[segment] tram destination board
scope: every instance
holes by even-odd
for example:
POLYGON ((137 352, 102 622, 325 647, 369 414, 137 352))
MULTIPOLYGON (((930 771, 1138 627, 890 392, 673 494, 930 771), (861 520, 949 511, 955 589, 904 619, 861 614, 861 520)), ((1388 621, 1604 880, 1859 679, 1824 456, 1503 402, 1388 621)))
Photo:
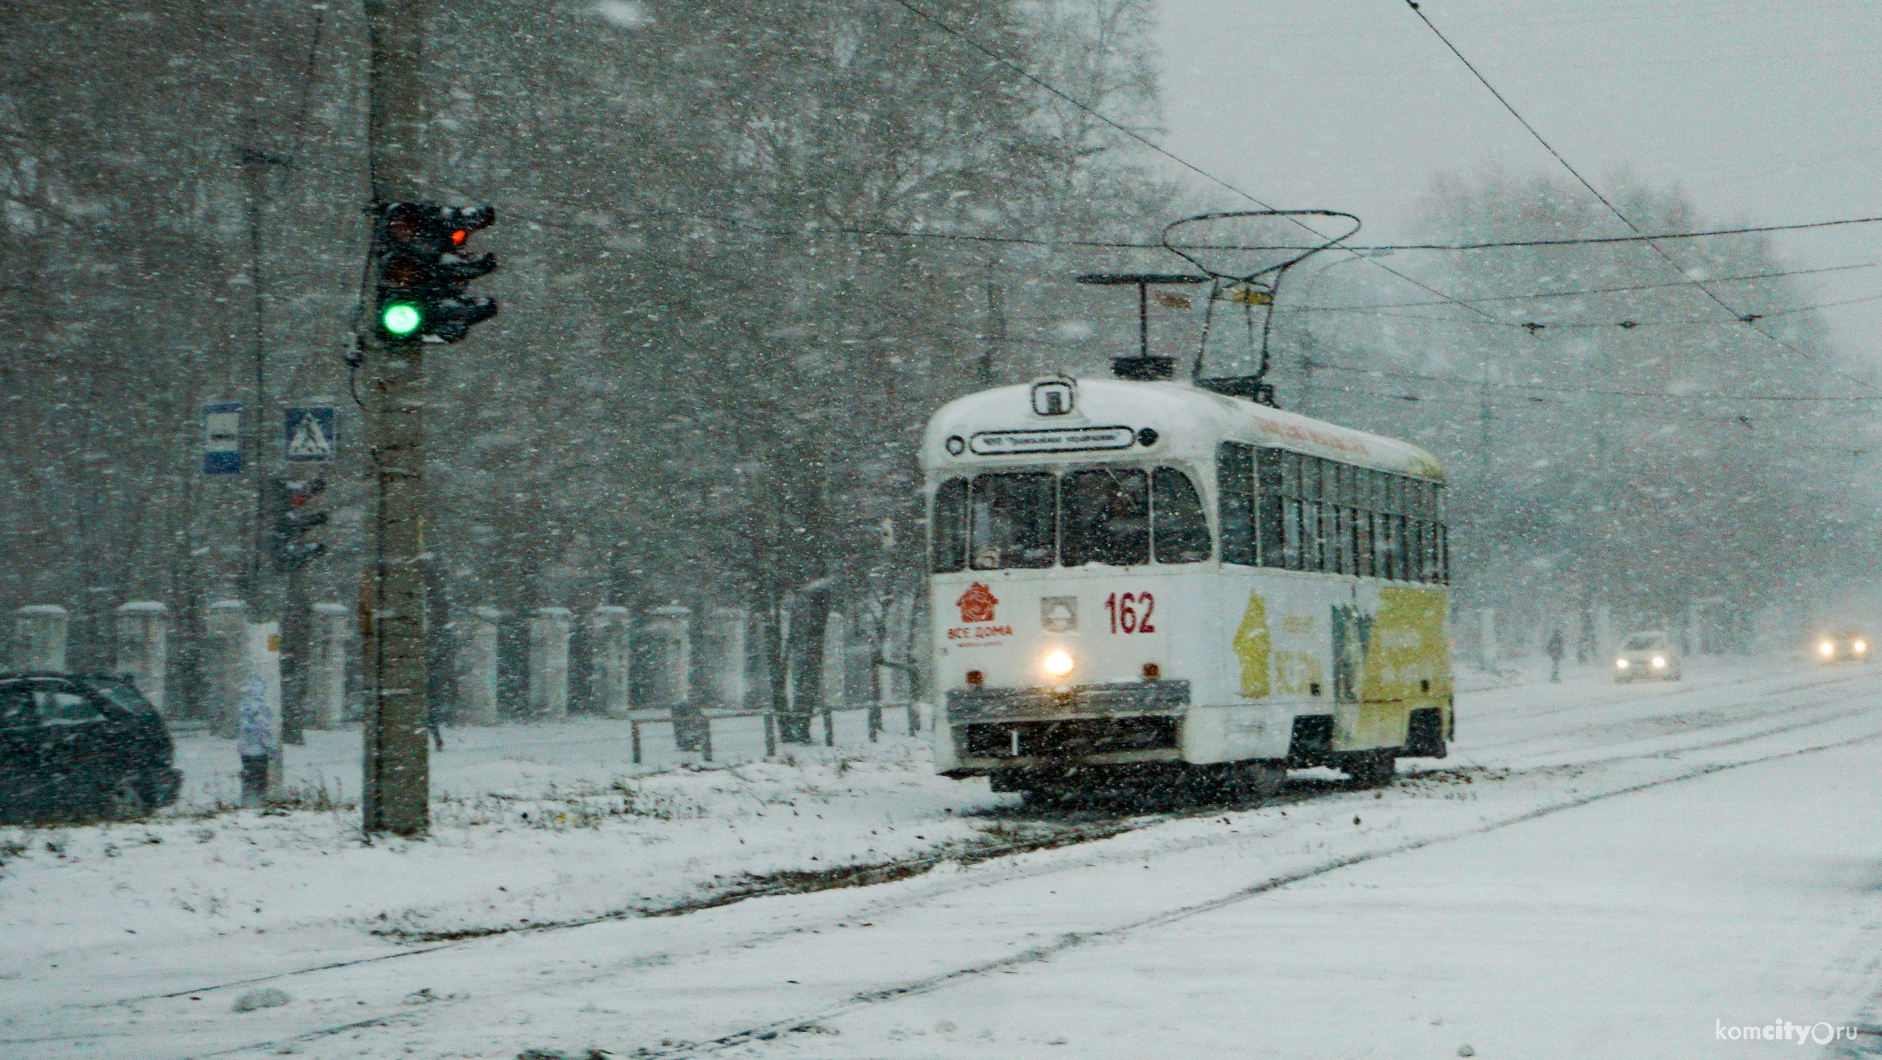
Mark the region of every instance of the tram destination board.
POLYGON ((978 432, 970 440, 970 450, 977 455, 997 455, 1013 453, 1040 453, 1127 449, 1135 443, 1136 432, 1128 426, 1108 426, 1091 428, 1061 428, 1015 431, 978 432))

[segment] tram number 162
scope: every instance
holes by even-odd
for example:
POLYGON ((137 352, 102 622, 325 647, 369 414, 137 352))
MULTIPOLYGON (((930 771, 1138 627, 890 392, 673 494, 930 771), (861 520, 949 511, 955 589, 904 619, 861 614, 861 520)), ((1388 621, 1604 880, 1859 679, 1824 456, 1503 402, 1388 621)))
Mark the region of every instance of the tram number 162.
POLYGON ((1152 633, 1156 632, 1152 619, 1155 604, 1153 595, 1148 592, 1137 594, 1127 592, 1120 595, 1115 593, 1107 597, 1104 605, 1110 617, 1110 630, 1112 634, 1152 633))

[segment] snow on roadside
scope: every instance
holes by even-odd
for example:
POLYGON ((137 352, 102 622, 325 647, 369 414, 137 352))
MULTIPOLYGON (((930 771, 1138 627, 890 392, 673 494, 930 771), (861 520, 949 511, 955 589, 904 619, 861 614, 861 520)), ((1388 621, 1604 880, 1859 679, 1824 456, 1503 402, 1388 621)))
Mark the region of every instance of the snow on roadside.
MULTIPOLYGON (((400 942, 541 925, 694 901, 762 875, 884 862, 971 843, 1016 822, 982 813, 1015 802, 990 792, 984 781, 960 782, 933 775, 925 741, 898 735, 872 745, 851 732, 844 747, 794 749, 783 759, 632 775, 624 723, 587 719, 562 724, 447 731, 448 749, 432 757, 435 830, 428 842, 361 841, 350 791, 331 778, 357 778, 358 733, 310 733, 308 745, 289 749, 289 781, 312 809, 265 815, 216 809, 234 793, 229 742, 198 736, 179 740, 179 761, 190 777, 183 806, 145 824, 66 829, 0 829, 0 931, 11 943, 0 961, 0 981, 51 965, 51 993, 137 992, 129 982, 100 987, 84 973, 99 959, 162 955, 129 975, 218 978, 385 952, 400 942), (245 939, 233 964, 219 939, 245 939)), ((1678 685, 1616 689, 1598 669, 1575 672, 1569 680, 1470 693, 1460 699, 1458 767, 1570 763, 1628 743, 1647 751, 1696 746, 1764 724, 1721 708, 1727 699, 1791 717, 1807 700, 1800 677, 1833 701, 1876 682, 1866 669, 1803 673, 1776 661, 1722 660, 1678 685), (1713 728, 1666 710, 1696 694, 1719 716, 1713 728)), ((1821 737, 1806 728, 1792 737, 1801 744, 1821 737)))
POLYGON ((136 951, 165 954, 166 976, 210 973, 215 940, 242 936, 258 967, 269 963, 265 953, 365 946, 382 950, 392 940, 535 925, 671 905, 762 874, 883 861, 975 840, 998 821, 968 815, 1014 800, 933 774, 923 743, 905 738, 885 739, 868 759, 843 749, 803 748, 777 760, 637 777, 584 776, 581 768, 548 769, 531 779, 517 777, 517 763, 458 757, 457 778, 445 773, 430 840, 363 842, 351 804, 324 811, 194 811, 131 825, 0 829, 0 935, 8 938, 7 965, 86 967, 92 957, 136 951), (201 973, 180 953, 202 948, 201 973), (500 782, 480 791, 465 776, 500 782))

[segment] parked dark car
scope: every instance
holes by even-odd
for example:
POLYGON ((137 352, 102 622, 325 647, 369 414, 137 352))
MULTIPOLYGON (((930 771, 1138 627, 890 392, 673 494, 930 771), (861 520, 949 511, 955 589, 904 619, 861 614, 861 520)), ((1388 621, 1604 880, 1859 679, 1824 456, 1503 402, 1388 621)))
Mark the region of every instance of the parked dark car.
POLYGON ((162 718, 126 676, 13 671, 0 674, 0 821, 20 823, 43 819, 101 818, 131 820, 176 801, 182 773, 174 767, 174 746, 162 718))

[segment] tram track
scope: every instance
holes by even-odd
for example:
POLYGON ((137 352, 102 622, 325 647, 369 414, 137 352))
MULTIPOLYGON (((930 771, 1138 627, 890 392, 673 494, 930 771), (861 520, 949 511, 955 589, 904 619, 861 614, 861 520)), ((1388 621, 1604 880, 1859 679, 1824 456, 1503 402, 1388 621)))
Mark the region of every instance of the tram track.
MULTIPOLYGON (((424 943, 398 951, 167 992, 74 1006, 89 1009, 129 1008, 263 983, 316 979, 323 973, 471 948, 506 936, 555 934, 617 921, 696 914, 756 898, 781 897, 929 878, 833 915, 813 917, 667 952, 648 952, 625 963, 653 968, 679 961, 702 960, 841 925, 840 921, 886 916, 964 891, 1231 844, 1300 839, 1302 828, 1350 811, 1350 800, 1328 801, 1328 797, 1357 790, 1333 780, 1295 777, 1281 795, 1256 806, 1220 803, 1121 818, 1062 821, 1056 815, 1008 812, 998 816, 1042 830, 1031 835, 876 863, 753 878, 726 889, 662 907, 635 907, 564 922, 499 927, 456 936, 399 940, 424 943), (1041 863, 1022 855, 1088 845, 1183 821, 1264 808, 1286 811, 1303 804, 1328 806, 1329 813, 1267 822, 1267 826, 1226 832, 1173 837, 1148 849, 1099 847, 1041 863), (932 870, 950 864, 980 867, 972 874, 933 876, 932 870)), ((1597 756, 1512 768, 1476 765, 1409 771, 1404 779, 1445 784, 1537 778, 1643 760, 1673 758, 1738 746, 1843 721, 1875 709, 1875 693, 1786 703, 1777 712, 1783 722, 1708 740, 1606 755, 1598 753, 1699 732, 1693 729, 1647 733, 1586 750, 1597 756)), ((1341 857, 1257 882, 1205 907, 1212 908, 1356 864, 1478 834, 1633 791, 1697 778, 1726 769, 1877 739, 1882 731, 1748 759, 1709 764, 1645 783, 1568 799, 1473 828, 1341 857)), ((194 1055, 227 1055, 423 1019, 462 1002, 450 1001, 344 1021, 279 1039, 236 1046, 194 1055)), ((869 993, 873 1001, 934 989, 954 979, 1041 959, 1077 943, 1055 943, 932 977, 888 985, 869 993)), ((1207 909, 1187 906, 1157 916, 1076 935, 1080 941, 1106 938, 1207 909)), ((828 1013, 791 1021, 764 1023, 724 1038, 720 1049, 821 1018, 828 1013)), ((618 963, 601 974, 543 981, 542 986, 578 985, 634 973, 618 963)), ((1792 685, 1789 692, 1854 680, 1849 678, 1792 685)), ((1757 719, 1734 718, 1704 727, 1755 724, 1757 719)))
MULTIPOLYGON (((884 985, 817 1012, 755 1025, 732 1034, 639 1054, 647 1057, 700 1055, 775 1036, 865 1005, 937 989, 953 981, 1041 960, 1076 945, 1115 937, 1214 909, 1339 869, 1477 835, 1631 793, 1708 776, 1718 772, 1878 740, 1882 730, 1746 759, 1702 765, 1672 776, 1565 799, 1474 827, 1334 858, 1309 867, 1265 878, 1225 896, 1097 930, 1076 932, 1060 940, 936 975, 884 985)), ((835 916, 738 936, 684 952, 648 954, 627 963, 649 968, 702 959, 840 925, 836 921, 878 917, 936 901, 956 892, 1224 845, 1276 838, 1287 826, 1254 831, 1186 837, 1150 850, 1094 850, 1068 860, 1029 864, 1018 861, 967 877, 951 878, 856 907, 835 916)), ((781 896, 910 879, 942 865, 963 860, 958 852, 937 852, 914 859, 836 870, 851 882, 834 882, 834 877, 773 881, 771 885, 682 908, 657 911, 623 911, 582 921, 532 927, 531 933, 566 931, 614 920, 705 911, 751 898, 781 896)), ((1407 774, 1407 780, 1477 779, 1508 780, 1596 768, 1622 762, 1675 757, 1735 746, 1838 722, 1874 709, 1869 705, 1699 743, 1519 769, 1472 767, 1425 770, 1407 774)), ((1118 837, 1186 819, 1200 818, 1251 808, 1217 804, 1115 821, 1074 823, 1049 844, 1018 842, 980 849, 970 863, 983 864, 1041 850, 1074 846, 1118 837)), ((424 1012, 397 1011, 281 1039, 238 1046, 199 1055, 220 1056, 314 1040, 367 1027, 405 1025, 442 1007, 428 1004, 424 1012)), ((1344 784, 1296 778, 1286 794, 1261 805, 1281 809, 1321 802, 1330 794, 1355 790, 1344 784)), ((617 978, 628 969, 618 965, 598 974, 560 978, 543 986, 575 986, 617 978)), ((484 935, 373 959, 382 960, 468 946, 496 935, 484 935)), ((1785 713, 1848 701, 1825 699, 1787 706, 1785 713)), ((325 966, 267 978, 290 978, 336 967, 325 966)))
POLYGON ((1678 774, 1556 802, 1470 828, 1334 858, 1307 868, 1270 876, 1220 896, 1101 929, 1077 932, 991 960, 862 992, 818 1010, 752 1026, 712 1038, 656 1048, 642 1047, 632 1054, 639 1060, 663 1060, 708 1055, 806 1030, 866 1006, 929 993, 967 979, 1037 963, 1077 947, 1114 940, 1235 905, 1295 884, 1355 866, 1499 831, 1610 800, 1747 767, 1881 741, 1881 730, 1846 739, 1737 761, 1709 764, 1678 774))
MULTIPOLYGON (((1722 691, 1741 686, 1781 680, 1784 674, 1741 677, 1709 683, 1685 682, 1678 688, 1663 690, 1661 694, 1650 698, 1638 695, 1615 695, 1591 699, 1577 699, 1564 704, 1553 704, 1538 710, 1506 713, 1499 721, 1531 720, 1572 712, 1588 712, 1635 703, 1656 705, 1666 700, 1722 691)), ((1868 675, 1853 673, 1760 690, 1754 694, 1759 697, 1794 693, 1827 686, 1851 684, 1868 675)), ((1473 750, 1479 753, 1496 751, 1561 735, 1555 732, 1474 745, 1473 750)), ((1716 710, 1750 706, 1757 701, 1753 698, 1714 705, 1708 709, 1716 710)), ((1662 714, 1655 717, 1669 717, 1674 715, 1662 714)))
MULTIPOLYGON (((1002 816, 1027 825, 1051 824, 1053 829, 1013 840, 955 845, 913 857, 802 872, 756 875, 727 887, 660 906, 630 906, 565 921, 487 926, 437 932, 384 932, 382 936, 409 949, 195 987, 82 1005, 97 1009, 194 996, 447 951, 506 936, 533 936, 652 917, 678 917, 752 900, 869 887, 925 875, 944 865, 970 866, 1114 838, 1179 821, 1266 808, 1289 808, 1360 789, 1336 780, 1294 778, 1281 793, 1254 804, 1220 802, 1176 810, 1056 824, 1063 813, 1014 813, 1002 816)), ((1787 732, 1797 732, 1862 714, 1865 707, 1852 709, 1705 742, 1517 768, 1490 766, 1445 766, 1405 773, 1404 779, 1471 778, 1478 772, 1493 779, 1516 779, 1646 759, 1662 759, 1745 744, 1787 732)), ((990 876, 984 874, 866 907, 865 915, 882 915, 898 908, 973 887, 1104 864, 1106 857, 1082 857, 1048 866, 1016 866, 990 876)), ((1178 853, 1248 839, 1245 833, 1176 843, 1161 853, 1178 853)), ((736 945, 755 945, 829 924, 800 924, 736 940, 736 945)), ((1826 699, 1786 705, 1784 715, 1847 701, 1826 699)), ((1713 723, 1710 728, 1747 723, 1741 717, 1713 723)), ((1676 736, 1682 732, 1663 732, 1629 742, 1676 736)), ((710 955, 711 950, 663 957, 684 958, 710 955)), ((1127 853, 1122 860, 1137 859, 1137 853, 1127 853)))

